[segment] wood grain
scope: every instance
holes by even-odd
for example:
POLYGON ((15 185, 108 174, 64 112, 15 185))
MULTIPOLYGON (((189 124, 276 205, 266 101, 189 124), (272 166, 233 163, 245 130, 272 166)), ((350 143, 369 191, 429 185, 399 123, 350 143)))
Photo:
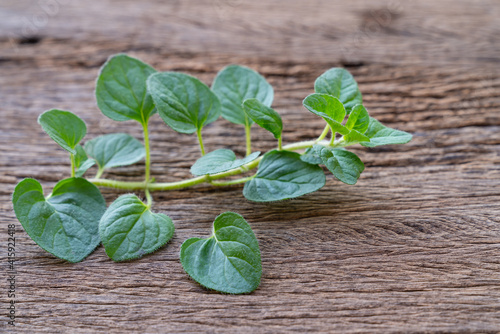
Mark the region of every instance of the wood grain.
MULTIPOLYGON (((274 333, 297 332, 378 333, 500 333, 500 45, 499 4, 495 1, 322 1, 251 1, 235 0, 191 1, 51 1, 4 0, 0 9, 0 195, 2 272, 7 272, 7 224, 16 224, 17 314, 15 329, 6 324, 7 286, 0 293, 3 311, 0 331, 63 333, 183 332, 274 333), (153 255, 127 263, 112 263, 101 246, 82 263, 70 264, 52 257, 31 241, 15 218, 10 198, 16 183, 27 176, 37 178, 47 190, 69 174, 68 156, 45 135, 35 120, 42 111, 55 107, 73 111, 83 118, 89 127, 88 139, 110 132, 128 132, 141 139, 141 128, 131 122, 112 122, 97 110, 93 90, 98 69, 109 55, 123 51, 151 63, 159 70, 181 70, 209 83, 223 66, 236 62, 259 70, 275 87, 275 109, 284 117, 284 143, 312 139, 322 131, 322 121, 302 108, 301 100, 313 90, 314 78, 332 66, 346 66, 358 81, 368 111, 386 125, 414 133, 413 141, 405 145, 353 149, 367 165, 357 185, 348 186, 328 177, 326 186, 317 192, 297 199, 269 204, 247 202, 241 194, 242 186, 215 188, 203 184, 188 190, 154 193, 155 209, 172 217, 177 229, 172 241, 153 255), (183 271, 178 258, 181 243, 187 238, 208 236, 214 217, 227 210, 239 212, 249 221, 260 243, 263 263, 263 278, 260 288, 250 295, 224 295, 203 289, 183 271)), ((153 176, 162 181, 175 181, 189 177, 189 168, 199 155, 195 137, 174 133, 156 115, 151 122, 153 176)), ((221 119, 204 130, 206 149, 229 148, 244 155, 244 129, 221 119)), ((274 138, 263 130, 253 128, 254 149, 264 151, 274 148, 274 138)), ((141 180, 143 163, 109 172, 111 178, 141 180)), ((121 192, 102 189, 108 204, 121 192)))

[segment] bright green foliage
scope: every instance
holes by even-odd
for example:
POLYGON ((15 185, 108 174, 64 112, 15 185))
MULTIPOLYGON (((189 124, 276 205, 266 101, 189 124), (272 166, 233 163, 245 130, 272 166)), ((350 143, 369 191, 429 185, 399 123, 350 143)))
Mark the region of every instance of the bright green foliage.
POLYGON ((226 149, 218 149, 207 154, 198 159, 195 163, 191 168, 191 173, 197 176, 209 174, 215 174, 227 171, 233 169, 238 168, 254 160, 260 155, 260 152, 254 152, 242 159, 237 159, 235 154, 233 151, 226 149))
POLYGON ((387 127, 383 125, 375 119, 370 117, 370 121, 369 126, 365 134, 369 139, 370 137, 370 142, 364 142, 360 144, 366 147, 373 147, 382 145, 397 144, 403 144, 407 143, 412 139, 412 135, 404 131, 394 129, 387 127))
POLYGON ((315 93, 308 96, 303 100, 303 104, 308 110, 317 115, 323 118, 328 124, 332 130, 332 131, 340 133, 344 135, 349 133, 349 131, 345 126, 341 124, 344 119, 346 115, 346 112, 343 105, 340 100, 332 96, 325 94, 319 94, 315 93))
POLYGON ((345 183, 352 185, 356 183, 360 175, 364 169, 364 165, 357 155, 351 152, 342 149, 338 149, 316 145, 313 148, 318 156, 322 159, 323 164, 329 169, 336 178, 345 183))
POLYGON ((85 145, 85 150, 97 163, 100 169, 104 169, 133 164, 141 160, 145 157, 145 149, 141 142, 129 135, 124 133, 115 133, 97 137, 89 141, 85 145))
POLYGON ((58 144, 63 148, 73 154, 76 154, 76 147, 86 134, 87 129, 85 123, 76 115, 68 111, 64 111, 56 109, 52 109, 41 114, 38 119, 38 123, 42 126, 43 130, 58 144))
MULTIPOLYGON (((303 104, 308 110, 324 119, 327 123, 319 137, 284 145, 282 135, 283 123, 279 114, 270 107, 273 100, 273 88, 260 74, 246 67, 235 65, 228 66, 217 74, 211 89, 198 79, 183 73, 170 72, 158 73, 149 65, 123 54, 110 57, 101 69, 96 88, 97 103, 103 114, 116 121, 135 120, 142 124, 144 145, 130 135, 122 133, 104 135, 87 141, 84 149, 79 145, 86 133, 86 124, 71 112, 53 109, 39 116, 39 123, 54 141, 71 153, 71 174, 78 177, 60 181, 49 196, 44 197, 41 184, 33 179, 25 179, 17 185, 12 199, 16 215, 30 237, 45 250, 60 258, 73 262, 81 261, 102 242, 108 256, 115 261, 131 260, 152 252, 166 244, 172 237, 175 229, 171 219, 164 214, 151 212, 151 191, 180 189, 206 183, 216 186, 244 184, 243 194, 248 200, 259 202, 286 200, 316 191, 326 184, 322 164, 341 182, 355 185, 364 169, 364 163, 353 153, 343 148, 357 143, 367 147, 410 142, 411 134, 385 126, 370 116, 362 103, 362 96, 352 75, 344 69, 332 68, 320 76, 314 84, 315 92, 304 99, 303 104), (191 166, 192 179, 158 183, 152 176, 148 120, 157 111, 168 126, 181 133, 197 133, 202 156, 191 166), (246 157, 239 160, 231 149, 218 149, 206 154, 201 133, 203 127, 215 121, 221 114, 228 121, 245 126, 246 157), (145 158, 144 179, 137 181, 124 181, 101 178, 104 169, 132 164, 145 158), (278 148, 259 158, 260 152, 252 152, 251 126, 254 122, 271 132, 278 141, 278 148), (142 190, 146 197, 146 204, 133 194, 121 195, 106 209, 105 201, 95 185, 129 191, 142 190), (94 179, 87 180, 80 178, 96 162, 99 168, 94 179), (233 178, 246 172, 245 177, 233 178), (295 151, 306 151, 301 155, 295 151), (251 173, 258 166, 257 172, 251 173)), ((250 293, 259 286, 262 273, 259 245, 250 227, 243 217, 233 212, 225 212, 215 219, 212 236, 206 239, 194 238, 186 240, 181 247, 180 259, 185 270, 191 277, 205 287, 227 293, 250 293)), ((165 167, 161 173, 171 177, 171 168, 165 167)), ((225 145, 233 145, 243 141, 228 139, 225 145)))
POLYGON ((367 130, 370 122, 370 118, 366 109, 363 105, 356 105, 352 110, 345 125, 349 130, 355 130, 362 134, 367 130))
POLYGON ((109 257, 115 261, 121 261, 133 259, 141 257, 146 254, 153 252, 168 242, 173 235, 175 229, 171 219, 167 216, 160 213, 156 214, 151 212, 149 208, 137 196, 130 194, 121 196, 113 202, 103 215, 99 225, 99 233, 106 252, 109 257))
POLYGON ((327 94, 337 98, 342 102, 347 112, 350 113, 353 107, 358 104, 362 104, 362 95, 354 78, 348 71, 342 68, 332 68, 324 73, 316 79, 314 86, 316 93, 327 94))
POLYGON ((221 70, 217 75, 213 82, 212 89, 220 99, 222 106, 222 116, 227 120, 233 123, 245 125, 249 125, 254 122, 246 116, 242 106, 243 103, 246 99, 255 98, 265 106, 270 107, 272 103, 274 95, 272 86, 257 72, 247 67, 236 65, 230 65, 221 70))
POLYGON ((249 200, 257 202, 264 202, 275 201, 298 197, 316 191, 325 185, 325 176, 322 169, 318 166, 302 161, 299 154, 294 152, 273 150, 265 154, 260 164, 256 176, 245 184, 243 192, 244 196, 249 200))
POLYGON ((152 75, 147 81, 148 89, 157 107, 160 117, 173 129, 178 132, 185 133, 193 133, 200 130, 206 125, 215 121, 220 116, 221 108, 219 100, 209 87, 196 78, 186 74, 174 72, 163 72, 152 75))
POLYGON ((209 239, 193 238, 186 240, 181 246, 180 259, 184 270, 196 281, 207 288, 227 293, 236 294, 249 293, 253 291, 259 286, 262 274, 261 259, 258 242, 250 226, 241 215, 231 212, 225 212, 216 218, 213 225, 213 234, 209 239))
POLYGON ((155 113, 155 107, 151 98, 146 89, 146 80, 151 74, 156 72, 155 69, 139 60, 128 56, 124 54, 118 54, 108 59, 101 69, 98 79, 95 92, 98 106, 104 115, 114 120, 119 121, 135 120, 144 125, 148 122, 149 118, 155 113))
POLYGON ((243 104, 244 111, 249 118, 254 122, 263 128, 271 132, 276 139, 280 138, 282 133, 283 127, 282 120, 280 116, 276 111, 269 107, 265 105, 256 98, 252 98, 244 101, 243 104))
POLYGON ((99 221, 106 208, 105 202, 99 190, 92 184, 83 178, 71 178, 63 180, 56 184, 51 195, 47 200, 44 196, 42 188, 38 181, 28 178, 20 182, 16 187, 12 199, 16 216, 29 236, 43 249, 62 259, 72 262, 79 262, 91 253, 100 243, 98 228, 99 221))
POLYGON ((75 175, 77 177, 82 177, 85 172, 96 163, 94 159, 89 159, 85 151, 82 146, 78 144, 75 149, 76 150, 75 159, 76 172, 75 175))

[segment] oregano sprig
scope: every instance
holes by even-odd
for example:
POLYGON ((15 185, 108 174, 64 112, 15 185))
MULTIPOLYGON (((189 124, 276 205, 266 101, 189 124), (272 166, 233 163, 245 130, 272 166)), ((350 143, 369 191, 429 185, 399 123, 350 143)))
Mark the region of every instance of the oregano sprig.
MULTIPOLYGON (((314 92, 303 100, 304 108, 325 120, 325 127, 315 140, 283 144, 283 121, 279 113, 271 108, 274 95, 273 88, 262 75, 245 66, 231 65, 217 73, 211 88, 191 75, 175 72, 159 72, 140 60, 120 53, 109 58, 100 70, 95 92, 98 107, 105 116, 117 121, 134 120, 142 126, 143 143, 126 133, 105 134, 82 143, 87 131, 85 122, 69 111, 52 109, 40 115, 38 121, 44 130, 57 144, 70 153, 71 177, 60 181, 46 197, 41 185, 37 180, 27 178, 17 185, 12 198, 16 215, 30 237, 45 250, 60 258, 73 262, 81 261, 102 242, 107 255, 114 261, 132 260, 153 252, 166 244, 174 235, 175 225, 168 216, 153 209, 154 203, 152 192, 187 188, 203 183, 218 186, 244 184, 243 194, 249 201, 268 202, 295 198, 321 189, 326 182, 325 169, 341 182, 352 185, 357 183, 365 167, 360 158, 346 147, 357 144, 366 147, 407 143, 412 139, 411 134, 385 126, 369 115, 354 77, 345 69, 335 67, 322 74, 314 83, 314 92), (179 133, 196 134, 200 145, 201 157, 193 163, 190 170, 194 177, 175 182, 160 182, 151 177, 149 122, 156 112, 168 126, 179 133), (246 156, 240 157, 225 147, 206 153, 201 130, 221 116, 231 122, 245 127, 246 156), (144 159, 144 181, 119 181, 102 177, 105 170, 136 163, 144 159), (250 128, 254 123, 270 132, 278 141, 277 148, 266 153, 252 152, 250 128), (139 192, 142 198, 135 194, 123 194, 107 207, 97 186, 139 192), (93 165, 97 165, 97 171, 93 178, 83 179, 93 165)), ((262 272, 258 243, 248 223, 238 213, 226 212, 215 218, 212 236, 206 239, 190 238, 181 246, 180 259, 185 270, 195 281, 208 288, 228 293, 249 293, 258 287, 262 272)))

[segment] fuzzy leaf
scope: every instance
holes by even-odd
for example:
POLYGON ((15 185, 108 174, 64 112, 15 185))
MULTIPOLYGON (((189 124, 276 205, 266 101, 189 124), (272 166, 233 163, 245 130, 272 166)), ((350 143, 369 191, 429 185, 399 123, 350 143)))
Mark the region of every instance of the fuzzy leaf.
POLYGON ((370 117, 370 122, 367 130, 365 134, 370 140, 370 142, 364 142, 360 145, 367 147, 372 147, 384 145, 395 144, 403 144, 407 143, 412 139, 412 135, 404 131, 394 129, 387 127, 383 125, 375 119, 370 117))
POLYGON ((256 159, 260 154, 260 152, 254 152, 242 159, 237 159, 235 154, 233 151, 226 149, 219 149, 209 153, 198 159, 195 163, 191 168, 191 172, 193 175, 198 176, 209 174, 215 174, 230 170, 244 165, 256 159))
POLYGON ((315 150, 311 147, 305 150, 304 154, 301 155, 301 160, 310 164, 311 164, 315 165, 320 164, 323 162, 321 158, 316 154, 315 150))
POLYGON ((270 107, 272 103, 274 95, 272 86, 258 73, 250 68, 238 65, 230 65, 221 70, 217 75, 213 82, 212 89, 219 98, 222 105, 222 116, 227 120, 233 123, 245 125, 247 121, 249 125, 254 122, 246 116, 242 106, 243 103, 246 99, 255 98, 265 106, 270 107))
POLYGON ((245 184, 243 192, 244 196, 249 200, 257 202, 262 202, 275 201, 298 197, 316 191, 325 185, 325 176, 321 167, 302 161, 300 155, 294 152, 273 150, 265 154, 260 164, 256 176, 245 184))
POLYGON ((361 105, 356 105, 352 110, 347 121, 345 126, 350 130, 355 130, 362 134, 366 131, 370 122, 370 118, 367 111, 365 107, 361 105))
POLYGON ((85 145, 85 150, 91 157, 95 159, 100 169, 103 169, 133 164, 141 160, 145 157, 145 149, 142 143, 128 134, 122 133, 117 133, 113 134, 103 135, 90 140, 85 145))
POLYGON ((303 102, 304 107, 313 113, 323 118, 329 125, 332 131, 340 133, 343 135, 348 134, 349 130, 343 125, 340 123, 344 120, 346 113, 344 107, 340 101, 336 98, 332 96, 325 94, 316 94, 311 94, 304 99, 303 102))
POLYGON ((160 213, 156 214, 151 212, 147 206, 136 196, 131 194, 121 196, 112 203, 103 215, 99 225, 99 233, 106 252, 109 257, 115 261, 121 261, 133 259, 141 257, 146 254, 153 252, 168 242, 173 235, 175 229, 171 219, 167 216, 160 213))
POLYGON ((345 183, 352 185, 356 183, 360 175, 364 169, 364 165, 357 155, 351 152, 341 149, 328 148, 320 145, 315 145, 313 148, 323 161, 325 165, 336 178, 345 183))
POLYGON ((50 197, 46 201, 40 183, 33 179, 25 179, 16 186, 12 199, 15 213, 28 235, 42 248, 59 258, 72 262, 79 262, 87 256, 97 247, 100 242, 98 231, 99 220, 106 209, 106 204, 98 188, 83 178, 68 178, 56 184, 50 197))
POLYGON ((96 163, 94 159, 89 159, 85 151, 82 146, 78 144, 75 149, 76 150, 75 159, 76 171, 75 176, 78 177, 82 177, 85 172, 96 163))
POLYGON ((349 113, 356 104, 362 104, 362 95, 354 78, 348 71, 342 68, 332 68, 324 73, 316 79, 314 86, 316 93, 327 94, 338 98, 343 104, 348 114, 349 113))
POLYGON ((249 293, 253 291, 259 286, 262 274, 261 257, 258 242, 250 226, 241 215, 231 212, 225 212, 216 218, 213 225, 213 234, 209 239, 193 238, 187 240, 181 245, 180 259, 184 270, 196 281, 204 287, 226 293, 236 294, 249 293))
POLYGON ((108 59, 101 69, 98 78, 95 92, 98 106, 104 115, 114 120, 119 121, 135 120, 144 125, 156 111, 152 100, 146 89, 146 81, 149 76, 157 71, 150 66, 135 58, 130 57, 124 54, 118 54, 108 59))
POLYGON ((171 72, 164 72, 152 75, 147 81, 148 89, 157 107, 159 114, 166 124, 178 132, 185 133, 193 133, 200 130, 206 125, 216 120, 220 115, 221 109, 219 100, 209 87, 196 78, 183 73, 171 72))
POLYGON ((249 118, 254 122, 263 128, 271 132, 276 139, 280 138, 282 133, 283 127, 282 120, 280 116, 276 111, 260 102, 258 99, 252 98, 253 99, 248 99, 243 102, 244 111, 249 118))
POLYGON ((68 111, 64 111, 56 109, 52 109, 45 112, 38 117, 38 122, 46 133, 58 144, 63 148, 73 154, 76 154, 76 145, 83 139, 86 134, 87 129, 84 121, 74 114, 68 111))

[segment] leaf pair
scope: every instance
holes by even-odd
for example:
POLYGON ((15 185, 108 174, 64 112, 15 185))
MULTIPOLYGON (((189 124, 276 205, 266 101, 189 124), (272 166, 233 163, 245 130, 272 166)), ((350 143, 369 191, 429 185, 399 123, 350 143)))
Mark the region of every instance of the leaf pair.
POLYGON ((353 77, 347 70, 340 68, 332 68, 324 73, 316 80, 314 85, 316 93, 309 95, 304 99, 303 104, 308 110, 324 119, 334 133, 337 132, 343 135, 344 146, 359 143, 364 146, 369 147, 391 144, 403 144, 409 142, 412 136, 406 132, 389 128, 384 126, 373 118, 369 117, 368 113, 362 103, 362 96, 357 84, 353 77), (346 115, 350 115, 349 116, 344 126, 342 123, 346 115))
POLYGON ((46 199, 43 194, 42 187, 38 181, 29 178, 22 181, 16 186, 13 196, 14 210, 18 219, 29 236, 43 249, 62 259, 72 262, 79 262, 89 255, 102 242, 109 257, 116 261, 133 259, 152 252, 166 243, 173 236, 174 226, 170 218, 162 214, 155 214, 134 195, 121 195, 106 211, 106 203, 97 187, 83 178, 71 178, 63 180, 56 184, 50 196, 46 199))

